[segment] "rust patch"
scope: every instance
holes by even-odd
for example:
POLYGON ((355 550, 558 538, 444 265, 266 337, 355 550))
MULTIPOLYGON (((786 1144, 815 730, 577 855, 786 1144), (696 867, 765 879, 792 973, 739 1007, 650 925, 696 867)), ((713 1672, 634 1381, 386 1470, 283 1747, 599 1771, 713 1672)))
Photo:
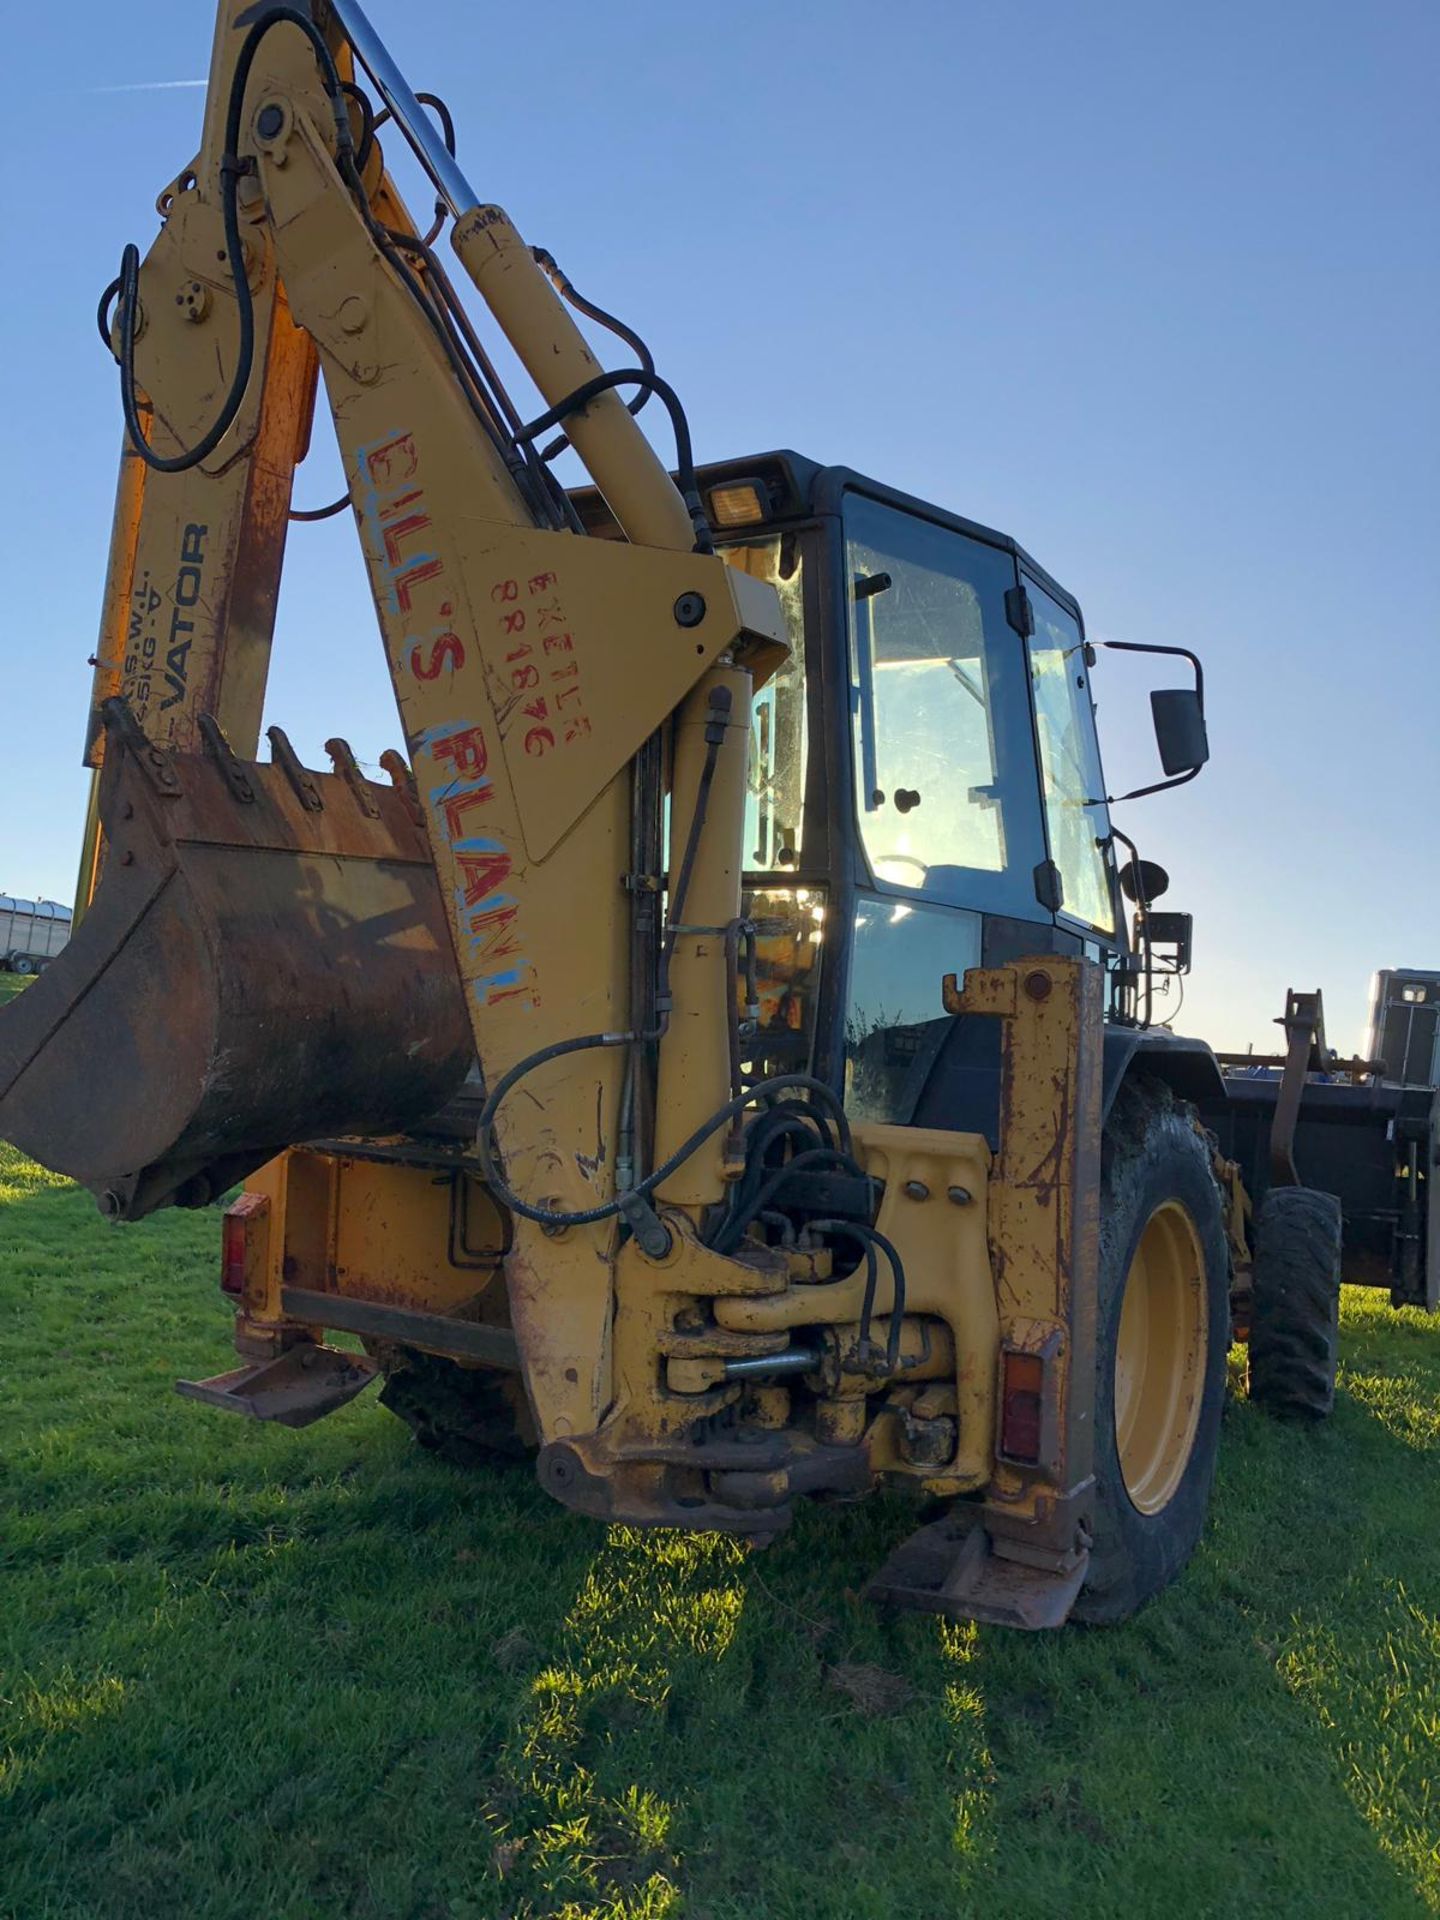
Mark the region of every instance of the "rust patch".
POLYGON ((123 701, 106 702, 107 749, 101 779, 100 824, 115 853, 69 947, 0 1021, 0 1133, 45 1165, 90 1186, 110 1217, 136 1219, 164 1204, 200 1205, 290 1145, 320 1137, 394 1131, 438 1110, 462 1081, 473 1058, 473 1035, 452 962, 446 913, 425 842, 393 789, 369 786, 374 814, 362 812, 343 777, 310 774, 319 806, 303 806, 281 766, 234 761, 217 751, 172 754, 147 742, 123 701), (232 778, 238 766, 249 798, 238 797, 232 778))
POLYGON ((602 1083, 597 1082, 595 1090, 595 1120, 596 1148, 593 1156, 577 1152, 575 1158, 577 1167, 588 1183, 592 1183, 607 1158, 607 1144, 603 1131, 603 1108, 604 1088, 602 1083))

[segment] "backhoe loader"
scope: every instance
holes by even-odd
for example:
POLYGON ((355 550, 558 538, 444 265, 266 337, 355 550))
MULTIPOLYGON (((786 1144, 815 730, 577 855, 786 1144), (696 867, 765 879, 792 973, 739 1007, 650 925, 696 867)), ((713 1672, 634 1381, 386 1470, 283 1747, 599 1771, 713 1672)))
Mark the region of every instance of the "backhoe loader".
MULTIPOLYGON (((1030 1628, 1121 1619, 1178 1573, 1202 1530, 1218 1438, 1234 1290, 1261 1287, 1243 1185, 1195 1114, 1225 1088, 1212 1052, 1152 1021, 1157 978, 1189 966, 1190 918, 1155 907, 1165 877, 1112 826, 1096 739, 1090 645, 1077 602, 1012 540, 859 475, 779 451, 698 467, 681 403, 633 329, 593 304, 464 177, 445 107, 411 89, 357 2, 220 4, 199 154, 159 194, 160 229, 146 256, 127 246, 98 318, 117 367, 125 426, 86 757, 96 776, 73 941, 0 1019, 0 1134, 87 1187, 112 1221, 225 1201, 220 1268, 240 1365, 181 1391, 238 1415, 304 1426, 370 1385, 426 1446, 461 1464, 528 1458, 554 1498, 595 1519, 775 1537, 798 1504, 908 1489, 917 1523, 870 1583, 879 1601, 1030 1628), (282 555, 319 382, 334 422, 405 741, 373 782, 338 736, 326 771, 306 768, 277 726, 256 758, 282 555), (380 134, 407 144, 437 196, 434 226, 413 220, 388 170, 380 134), (467 285, 540 394, 521 411, 455 283, 467 285), (635 356, 606 371, 576 314, 635 356), (568 444, 590 481, 567 492, 552 465, 568 444), (645 403, 673 462, 660 458, 634 416, 645 403)), ((1199 662, 1190 684, 1152 695, 1164 786, 1195 776, 1207 757, 1199 662)), ((1312 1269, 1320 1360, 1330 1365, 1338 1222, 1320 1194, 1284 1254, 1312 1269)))

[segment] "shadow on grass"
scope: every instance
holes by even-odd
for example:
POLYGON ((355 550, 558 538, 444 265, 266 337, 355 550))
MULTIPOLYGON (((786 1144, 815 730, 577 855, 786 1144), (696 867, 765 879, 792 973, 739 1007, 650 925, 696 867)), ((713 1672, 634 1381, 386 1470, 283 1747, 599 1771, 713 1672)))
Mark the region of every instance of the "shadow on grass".
POLYGON ((792 1535, 758 1557, 721 1538, 605 1532, 550 1505, 524 1471, 468 1479, 423 1457, 364 1400, 302 1435, 250 1428, 171 1398, 171 1374, 212 1370, 224 1339, 210 1282, 214 1219, 175 1223, 148 1240, 143 1282, 79 1195, 48 1197, 41 1242, 0 1263, 0 1292, 15 1330, 1 1499, 0 1911, 23 1915, 509 1920, 889 1920, 892 1915, 1408 1915, 1440 1910, 1440 1814, 1430 1796, 1440 1634, 1422 1599, 1440 1594, 1436 1324, 1349 1312, 1347 1388, 1333 1424, 1316 1433, 1274 1427, 1243 1404, 1229 1408, 1214 1519, 1202 1551, 1179 1586, 1122 1630, 1027 1637, 872 1613, 857 1592, 912 1519, 894 1500, 803 1514, 792 1535))
POLYGON ((805 1514, 791 1537, 756 1559, 729 1542, 613 1531, 563 1622, 560 1657, 534 1673, 531 1704, 490 1778, 485 1803, 497 1836, 497 1914, 885 1917, 898 1912, 1412 1915, 1440 1911, 1440 1812, 1430 1786, 1440 1707, 1440 1626, 1418 1597, 1440 1594, 1436 1323, 1352 1301, 1347 1384, 1335 1421, 1322 1430, 1277 1427, 1244 1403, 1229 1406, 1212 1527, 1185 1580, 1123 1629, 1030 1637, 871 1613, 856 1594, 910 1519, 894 1502, 805 1514))
POLYGON ((754 1560, 728 1542, 615 1532, 591 1567, 561 1630, 561 1657, 534 1673, 531 1704, 488 1782, 485 1804, 496 1833, 494 1914, 774 1917, 979 1913, 1417 1915, 1440 1908, 1439 1823, 1428 1785, 1440 1659, 1435 1623, 1404 1590, 1439 1591, 1432 1552, 1411 1556, 1378 1514, 1372 1533, 1361 1522, 1374 1475, 1414 1471, 1386 1432, 1352 1403, 1330 1435, 1278 1433, 1243 1405, 1229 1411, 1229 1452, 1210 1538, 1183 1583, 1123 1629, 1030 1638, 912 1618, 876 1618, 855 1592, 907 1520, 894 1506, 808 1515, 789 1542, 754 1560), (891 1677, 857 1689, 865 1668, 891 1677))

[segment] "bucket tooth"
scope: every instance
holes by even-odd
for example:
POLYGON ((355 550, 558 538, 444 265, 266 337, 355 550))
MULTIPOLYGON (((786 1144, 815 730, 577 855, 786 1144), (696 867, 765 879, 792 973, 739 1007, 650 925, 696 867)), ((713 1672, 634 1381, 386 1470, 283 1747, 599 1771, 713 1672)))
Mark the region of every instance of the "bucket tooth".
POLYGON ((411 768, 400 753, 393 749, 386 749, 380 756, 380 765, 389 777, 395 790, 399 793, 411 817, 417 826, 424 827, 424 817, 419 798, 417 785, 411 768))
POLYGON ((280 727, 272 726, 266 730, 272 749, 272 763, 280 767, 302 805, 307 811, 316 812, 323 810, 324 803, 314 778, 301 762, 288 737, 280 727))
POLYGON ((0 1011, 0 1135, 42 1164, 87 1186, 110 1219, 135 1219, 163 1205, 201 1205, 288 1146, 316 1139, 403 1131, 441 1110, 474 1065, 474 1045, 430 850, 403 794, 362 780, 371 808, 356 807, 345 774, 306 773, 277 731, 275 764, 235 760, 218 729, 203 730, 201 751, 173 754, 148 742, 122 701, 106 702, 107 745, 98 802, 106 852, 100 885, 70 942, 27 991, 0 1011))
POLYGON ((334 772, 345 780, 361 811, 371 818, 378 818, 379 811, 348 742, 337 736, 326 740, 325 750, 331 761, 334 772))
POLYGON ((127 701, 122 696, 111 696, 102 703, 101 713, 106 734, 107 753, 129 754, 156 792, 163 798, 179 797, 181 786, 173 755, 153 742, 146 736, 127 701))
POLYGON ((203 750, 219 769, 235 799, 242 804, 253 804, 255 796, 253 787, 245 772, 243 765, 235 754, 214 716, 208 713, 199 715, 197 723, 203 750))

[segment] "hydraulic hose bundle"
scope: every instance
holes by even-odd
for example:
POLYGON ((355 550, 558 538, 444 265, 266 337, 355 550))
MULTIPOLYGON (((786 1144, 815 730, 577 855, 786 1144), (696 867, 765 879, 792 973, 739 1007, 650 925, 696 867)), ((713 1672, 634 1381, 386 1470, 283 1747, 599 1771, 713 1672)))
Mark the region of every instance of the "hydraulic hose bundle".
MULTIPOLYGON (((140 255, 132 242, 123 251, 120 272, 101 295, 96 323, 108 348, 117 327, 123 413, 129 437, 149 469, 170 475, 191 470, 213 454, 239 414, 253 372, 255 341, 254 306, 244 263, 238 201, 239 181, 256 170, 253 157, 239 155, 246 87, 262 39, 278 24, 294 25, 310 41, 334 118, 336 165, 378 248, 426 315, 471 410, 503 459, 540 525, 584 531, 568 497, 547 466, 569 444, 564 434, 538 452, 535 439, 583 408, 595 397, 620 385, 640 388, 628 409, 636 414, 653 393, 664 404, 675 435, 678 482, 695 530, 696 551, 713 552, 713 539, 699 491, 688 422, 675 390, 656 373, 651 351, 634 329, 580 295, 545 249, 532 250, 562 296, 576 309, 628 343, 641 365, 597 376, 527 425, 523 424, 433 248, 446 212, 445 199, 437 199, 435 222, 423 238, 386 228, 373 216, 361 177, 378 131, 391 117, 388 107, 377 114, 360 86, 341 79, 324 36, 306 14, 282 4, 254 21, 238 55, 227 103, 224 150, 220 164, 221 212, 238 323, 238 349, 230 387, 215 420, 196 444, 166 457, 149 446, 141 418, 133 362, 139 315, 140 255), (361 125, 358 149, 350 123, 349 103, 355 104, 361 125), (424 282, 403 258, 408 253, 424 266, 424 282)), ((414 97, 435 111, 448 153, 455 154, 454 120, 440 96, 423 92, 414 97)), ((333 517, 348 503, 348 494, 319 509, 293 509, 289 518, 307 523, 333 517)))
MULTIPOLYGON (((293 26, 312 48, 333 118, 336 170, 378 250, 425 316, 470 410, 504 461, 540 527, 583 533, 577 513, 549 465, 570 444, 564 425, 602 394, 633 387, 627 410, 636 415, 653 396, 664 407, 674 435, 677 483, 692 525, 696 552, 713 553, 714 542, 700 493, 689 426, 682 404, 638 332, 579 293, 546 249, 530 250, 564 301, 631 347, 638 364, 597 374, 527 422, 515 407, 434 249, 448 201, 437 197, 435 223, 422 237, 385 226, 374 215, 362 181, 379 129, 393 116, 389 105, 377 113, 363 88, 340 76, 326 39, 306 14, 279 4, 253 20, 238 54, 227 100, 219 178, 226 262, 236 303, 238 343, 229 389, 211 425, 193 445, 166 456, 147 442, 135 374, 141 256, 134 244, 125 247, 119 273, 102 297, 97 318, 102 337, 116 348, 126 431, 143 461, 153 471, 176 475, 198 466, 216 451, 240 412, 255 368, 256 325, 240 227, 239 184, 257 170, 254 157, 240 154, 247 87, 259 46, 275 26, 293 26), (536 442, 557 427, 559 435, 541 448, 536 442)), ((705 824, 711 784, 728 714, 729 693, 716 688, 706 726, 707 754, 656 960, 654 1024, 650 1030, 581 1035, 537 1049, 503 1075, 487 1097, 479 1126, 478 1152, 485 1177, 499 1200, 515 1214, 557 1231, 619 1217, 635 1232, 655 1220, 649 1197, 718 1131, 750 1115, 743 1134, 744 1170, 706 1236, 713 1252, 732 1255, 757 1225, 791 1224, 774 1207, 795 1175, 824 1170, 863 1181, 842 1103, 831 1086, 803 1072, 774 1075, 742 1087, 736 1011, 729 1009, 732 1096, 650 1171, 598 1206, 574 1210, 534 1204, 513 1190, 500 1167, 493 1134, 504 1101, 522 1080, 548 1062, 590 1049, 648 1044, 664 1036, 670 1011, 669 966, 705 824)), ((824 1219, 808 1226, 861 1248, 868 1268, 860 1338, 867 1343, 876 1294, 879 1253, 890 1262, 896 1282, 886 1364, 897 1365, 905 1277, 895 1248, 863 1220, 824 1219)), ((436 114, 447 153, 455 153, 454 121, 434 93, 414 96, 436 114)), ((738 977, 743 921, 723 930, 732 988, 738 977)), ((320 509, 292 509, 292 519, 316 522, 349 505, 349 493, 320 509)), ((753 935, 746 973, 754 973, 753 935)))

